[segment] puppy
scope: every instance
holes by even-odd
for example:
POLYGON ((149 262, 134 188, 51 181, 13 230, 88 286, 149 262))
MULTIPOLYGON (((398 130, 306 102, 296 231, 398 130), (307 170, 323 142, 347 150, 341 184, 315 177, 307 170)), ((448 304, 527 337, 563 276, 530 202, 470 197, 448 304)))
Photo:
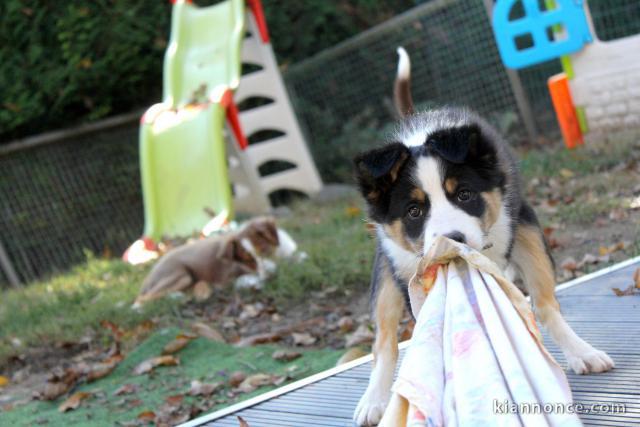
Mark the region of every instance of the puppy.
POLYGON ((368 207, 369 218, 376 226, 377 246, 371 284, 373 309, 376 325, 376 336, 373 348, 374 364, 368 387, 354 412, 354 421, 359 425, 371 425, 379 422, 388 402, 398 353, 396 332, 404 307, 408 305, 407 284, 416 270, 419 260, 428 250, 436 236, 445 235, 454 240, 465 243, 486 255, 512 276, 520 276, 532 300, 538 318, 564 353, 570 366, 576 373, 601 372, 611 369, 615 365, 607 354, 594 348, 577 336, 561 315, 554 291, 554 266, 534 211, 523 198, 520 179, 516 162, 504 140, 487 122, 466 109, 446 108, 413 114, 414 110, 410 92, 410 64, 408 54, 400 47, 398 70, 394 90, 395 107, 404 118, 400 124, 395 141, 357 156, 354 161, 357 182, 368 207))
POLYGON ((277 227, 274 219, 270 217, 260 217, 248 221, 242 228, 227 235, 210 237, 180 247, 171 251, 156 263, 144 281, 135 305, 160 297, 172 292, 183 291, 197 284, 205 285, 200 288, 205 295, 211 294, 208 284, 231 282, 239 277, 251 275, 266 276, 266 271, 270 269, 266 258, 275 255, 280 249, 280 231, 277 227))
POLYGON ((186 290, 198 282, 215 283, 227 283, 242 275, 256 273, 258 266, 255 257, 246 249, 237 235, 232 233, 228 235, 214 236, 181 246, 164 255, 153 267, 143 282, 140 292, 135 302, 134 307, 147 301, 159 298, 173 292, 177 292, 186 290))

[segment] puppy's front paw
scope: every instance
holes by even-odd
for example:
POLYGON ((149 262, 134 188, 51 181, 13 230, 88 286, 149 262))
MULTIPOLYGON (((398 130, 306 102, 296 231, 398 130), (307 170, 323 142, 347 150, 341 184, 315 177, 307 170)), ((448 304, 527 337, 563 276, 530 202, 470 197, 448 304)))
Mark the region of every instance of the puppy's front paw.
POLYGON ((578 355, 566 355, 569 366, 576 374, 581 374, 605 372, 613 368, 615 365, 612 359, 604 352, 591 347, 588 350, 578 355))
POLYGON ((364 395, 361 398, 354 413, 353 419, 358 426, 372 426, 378 424, 381 419, 389 401, 390 393, 384 393, 377 390, 368 388, 364 395))

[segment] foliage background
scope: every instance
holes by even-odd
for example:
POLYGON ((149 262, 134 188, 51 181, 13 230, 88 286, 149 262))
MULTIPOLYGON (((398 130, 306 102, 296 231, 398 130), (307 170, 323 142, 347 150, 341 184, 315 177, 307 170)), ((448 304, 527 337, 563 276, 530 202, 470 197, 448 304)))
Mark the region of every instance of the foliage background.
MULTIPOLYGON (((0 139, 4 142, 51 129, 55 129, 145 107, 160 99, 163 54, 166 47, 170 25, 170 3, 166 0, 73 0, 64 2, 45 0, 6 0, 0 3, 0 139)), ((280 63, 286 65, 303 59, 415 5, 418 0, 366 0, 296 1, 264 0, 263 5, 270 29, 273 45, 280 63)), ((197 1, 203 6, 217 1, 197 1)))

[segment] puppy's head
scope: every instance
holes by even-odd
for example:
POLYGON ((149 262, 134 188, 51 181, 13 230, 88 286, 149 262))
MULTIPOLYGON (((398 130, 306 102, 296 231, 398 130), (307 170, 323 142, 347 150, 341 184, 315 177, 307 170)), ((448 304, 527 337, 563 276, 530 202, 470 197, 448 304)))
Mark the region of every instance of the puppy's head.
POLYGON ((246 274, 255 274, 258 268, 258 264, 256 259, 244 246, 239 238, 234 237, 226 240, 223 254, 223 258, 227 261, 229 277, 237 277, 246 274))
POLYGON ((277 227, 275 221, 272 217, 260 217, 249 222, 245 227, 241 233, 242 237, 248 239, 255 250, 257 255, 261 257, 266 257, 271 256, 279 245, 279 240, 277 227))
POLYGON ((394 142, 355 157, 356 178, 362 193, 367 202, 370 217, 377 225, 378 235, 402 255, 408 252, 418 257, 428 251, 435 237, 444 235, 480 250, 491 244, 487 240, 488 231, 497 221, 503 202, 505 174, 499 167, 496 147, 490 136, 484 133, 481 126, 470 120, 459 120, 460 116, 468 119, 465 112, 447 111, 431 112, 412 117, 400 133, 401 142, 394 142))

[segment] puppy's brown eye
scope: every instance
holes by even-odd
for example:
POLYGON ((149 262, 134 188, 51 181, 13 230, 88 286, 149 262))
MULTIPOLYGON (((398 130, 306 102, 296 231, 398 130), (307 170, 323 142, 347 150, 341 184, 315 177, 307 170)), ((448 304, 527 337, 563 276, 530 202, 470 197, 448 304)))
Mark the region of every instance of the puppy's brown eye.
POLYGON ((470 200, 472 196, 472 192, 469 190, 459 190, 457 194, 457 199, 462 202, 465 202, 470 200))
POLYGON ((413 206, 408 209, 408 215, 412 218, 419 218, 422 214, 422 210, 418 207, 417 206, 413 206))

